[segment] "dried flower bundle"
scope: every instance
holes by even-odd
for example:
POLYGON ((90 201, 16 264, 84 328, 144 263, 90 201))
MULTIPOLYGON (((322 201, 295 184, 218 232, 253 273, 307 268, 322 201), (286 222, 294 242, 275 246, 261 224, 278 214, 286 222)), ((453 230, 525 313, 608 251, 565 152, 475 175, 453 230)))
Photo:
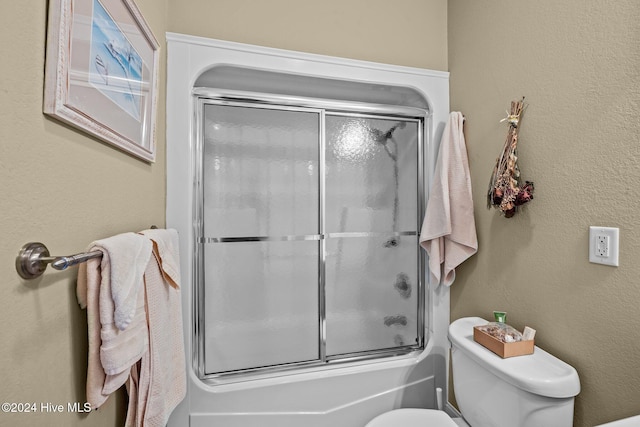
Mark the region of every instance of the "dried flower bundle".
POLYGON ((495 207, 500 210, 507 219, 514 216, 519 207, 533 199, 534 183, 526 180, 524 185, 520 186, 520 172, 517 163, 517 154, 518 132, 525 106, 524 97, 519 101, 512 101, 510 111, 502 121, 507 121, 509 125, 507 136, 502 152, 496 163, 489 185, 487 197, 487 208, 495 207))

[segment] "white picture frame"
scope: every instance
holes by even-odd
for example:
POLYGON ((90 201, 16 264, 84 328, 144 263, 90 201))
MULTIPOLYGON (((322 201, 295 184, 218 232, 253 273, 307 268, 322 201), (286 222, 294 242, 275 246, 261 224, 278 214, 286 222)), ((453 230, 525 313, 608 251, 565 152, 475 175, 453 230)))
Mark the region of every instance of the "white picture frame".
POLYGON ((148 162, 154 162, 156 150, 155 133, 157 106, 159 59, 159 44, 133 0, 50 0, 48 26, 43 109, 44 113, 113 145, 126 152, 148 162))

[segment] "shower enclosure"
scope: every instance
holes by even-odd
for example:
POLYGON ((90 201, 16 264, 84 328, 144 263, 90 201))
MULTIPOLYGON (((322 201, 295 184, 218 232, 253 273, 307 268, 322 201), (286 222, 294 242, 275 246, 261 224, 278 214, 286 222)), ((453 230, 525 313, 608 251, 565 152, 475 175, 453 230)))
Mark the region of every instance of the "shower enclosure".
POLYGON ((197 161, 198 175, 196 222, 198 288, 198 373, 202 379, 293 368, 403 354, 423 348, 423 257, 418 245, 418 228, 422 218, 422 133, 425 117, 424 110, 303 98, 264 97, 254 93, 227 93, 223 95, 199 87, 196 92, 197 161))
POLYGON ((448 113, 448 73, 285 51, 168 33, 167 38, 167 227, 179 230, 184 327, 188 377, 187 396, 171 416, 168 426, 314 427, 363 425, 378 414, 399 407, 435 407, 435 387, 447 390, 449 289, 426 284, 426 257, 417 242, 439 141, 448 113))

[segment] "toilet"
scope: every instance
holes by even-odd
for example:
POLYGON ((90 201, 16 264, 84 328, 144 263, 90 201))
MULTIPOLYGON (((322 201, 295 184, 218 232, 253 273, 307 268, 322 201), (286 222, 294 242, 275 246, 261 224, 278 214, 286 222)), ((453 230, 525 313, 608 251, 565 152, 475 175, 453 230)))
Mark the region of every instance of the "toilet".
MULTIPOLYGON (((472 427, 571 427, 573 423, 574 400, 580 389, 578 374, 574 368, 536 346, 533 354, 503 359, 474 341, 472 327, 488 323, 485 319, 475 317, 457 319, 449 326, 449 337, 452 347, 452 361, 454 391, 460 411, 465 421, 472 427)), ((441 410, 403 408, 381 414, 369 422, 365 427, 457 427, 458 425, 441 410)))

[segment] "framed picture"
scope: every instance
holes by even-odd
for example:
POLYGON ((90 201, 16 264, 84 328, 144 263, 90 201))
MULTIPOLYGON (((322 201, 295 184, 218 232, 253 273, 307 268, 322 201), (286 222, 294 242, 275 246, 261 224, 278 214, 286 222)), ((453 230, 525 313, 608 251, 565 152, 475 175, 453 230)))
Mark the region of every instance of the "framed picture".
POLYGON ((49 0, 50 5, 48 26, 44 100, 44 113, 86 132, 148 162, 155 162, 155 131, 158 75, 159 45, 136 5, 130 0, 49 0))

